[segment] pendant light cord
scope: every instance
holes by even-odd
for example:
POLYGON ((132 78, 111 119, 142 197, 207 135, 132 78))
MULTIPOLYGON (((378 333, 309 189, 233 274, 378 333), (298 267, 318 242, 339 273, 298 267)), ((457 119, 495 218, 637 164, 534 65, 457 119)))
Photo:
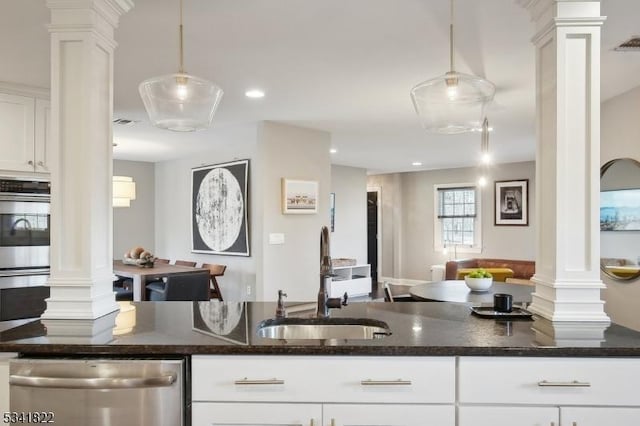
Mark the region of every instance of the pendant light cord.
POLYGON ((449 33, 450 41, 450 72, 454 72, 454 23, 453 25, 454 19, 454 0, 450 0, 450 29, 449 33))
POLYGON ((180 74, 184 74, 183 59, 183 4, 183 0, 180 0, 180 11, 179 18, 180 16, 179 35, 179 63, 180 61, 179 72, 180 74))

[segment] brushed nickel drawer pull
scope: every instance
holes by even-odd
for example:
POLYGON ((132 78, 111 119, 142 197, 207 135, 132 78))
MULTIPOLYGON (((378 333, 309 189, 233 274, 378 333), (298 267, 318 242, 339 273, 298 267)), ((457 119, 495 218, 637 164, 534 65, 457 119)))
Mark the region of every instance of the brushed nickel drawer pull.
POLYGON ((244 379, 234 381, 234 385, 284 385, 284 380, 274 378, 272 379, 249 379, 245 377, 244 379))
POLYGON ((412 381, 410 380, 396 379, 398 380, 376 380, 366 379, 368 380, 363 380, 361 381, 361 385, 366 386, 377 386, 398 385, 412 385, 412 381))
POLYGON ((543 387, 591 387, 591 383, 587 382, 580 382, 576 380, 569 382, 551 382, 544 380, 539 382, 538 381, 538 386, 543 387))

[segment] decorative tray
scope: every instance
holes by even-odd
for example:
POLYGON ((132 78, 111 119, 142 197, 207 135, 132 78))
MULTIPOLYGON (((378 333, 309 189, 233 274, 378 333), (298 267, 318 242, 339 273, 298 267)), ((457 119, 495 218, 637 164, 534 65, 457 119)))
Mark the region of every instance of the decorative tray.
POLYGON ((477 307, 471 307, 471 311, 478 316, 483 318, 502 319, 530 319, 533 314, 528 311, 518 307, 513 307, 512 312, 503 312, 497 311, 491 306, 479 306, 477 307))

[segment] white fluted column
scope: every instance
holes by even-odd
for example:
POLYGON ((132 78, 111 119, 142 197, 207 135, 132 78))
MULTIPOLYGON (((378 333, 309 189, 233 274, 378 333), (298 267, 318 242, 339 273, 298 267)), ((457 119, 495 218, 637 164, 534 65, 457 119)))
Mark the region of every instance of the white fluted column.
POLYGON ((50 35, 51 45, 51 98, 52 120, 51 138, 53 156, 51 166, 51 274, 48 283, 52 289, 43 319, 96 319, 119 309, 112 290, 112 209, 111 205, 112 175, 113 56, 115 47, 114 32, 120 16, 133 7, 132 0, 46 0, 51 13, 50 35))
POLYGON ((536 171, 537 241, 536 272, 532 280, 536 286, 530 310, 551 321, 572 321, 609 322, 600 293, 604 286, 600 279, 599 196, 600 113, 600 30, 605 18, 600 16, 600 2, 567 0, 517 0, 529 10, 536 25, 536 33, 533 39, 536 51, 537 133, 536 171))

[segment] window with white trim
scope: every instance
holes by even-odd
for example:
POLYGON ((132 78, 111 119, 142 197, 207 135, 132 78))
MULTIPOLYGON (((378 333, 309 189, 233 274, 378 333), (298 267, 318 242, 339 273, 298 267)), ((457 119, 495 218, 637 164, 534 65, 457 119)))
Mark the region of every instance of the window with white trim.
POLYGON ((449 249, 456 252, 468 252, 479 253, 481 249, 481 223, 480 192, 474 184, 447 184, 447 185, 434 185, 434 205, 435 209, 434 216, 434 249, 439 250, 449 249))

